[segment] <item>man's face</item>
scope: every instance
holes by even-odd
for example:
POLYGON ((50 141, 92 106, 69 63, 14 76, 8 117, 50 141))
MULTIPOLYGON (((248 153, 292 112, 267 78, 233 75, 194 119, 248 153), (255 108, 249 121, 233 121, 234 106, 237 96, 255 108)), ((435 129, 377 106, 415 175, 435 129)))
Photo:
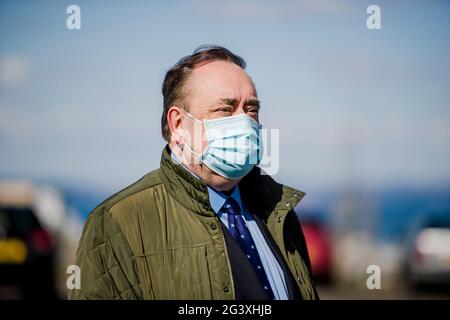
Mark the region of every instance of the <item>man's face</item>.
MULTIPOLYGON (((201 120, 218 118, 242 114, 246 114, 258 122, 259 104, 255 88, 251 80, 244 70, 235 64, 229 62, 219 61, 215 61, 196 67, 186 82, 184 88, 185 97, 184 101, 188 108, 188 112, 196 118, 201 120)), ((204 165, 194 163, 193 155, 184 152, 184 157, 191 157, 188 159, 184 158, 189 162, 190 169, 208 184, 214 187, 218 190, 227 190, 231 188, 239 182, 239 180, 229 180, 217 174, 204 165)), ((181 128, 187 131, 189 137, 187 142, 194 150, 198 154, 202 154, 207 145, 206 135, 204 133, 204 128, 183 112, 181 115, 181 128)))

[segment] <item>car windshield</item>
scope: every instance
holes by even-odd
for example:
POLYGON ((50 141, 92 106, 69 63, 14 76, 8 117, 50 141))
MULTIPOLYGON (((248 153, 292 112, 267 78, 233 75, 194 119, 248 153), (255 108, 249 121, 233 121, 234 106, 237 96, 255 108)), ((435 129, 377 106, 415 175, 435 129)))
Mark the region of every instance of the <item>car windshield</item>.
POLYGON ((0 207, 0 238, 19 237, 24 237, 30 230, 35 229, 41 227, 32 209, 28 208, 10 208, 0 207))

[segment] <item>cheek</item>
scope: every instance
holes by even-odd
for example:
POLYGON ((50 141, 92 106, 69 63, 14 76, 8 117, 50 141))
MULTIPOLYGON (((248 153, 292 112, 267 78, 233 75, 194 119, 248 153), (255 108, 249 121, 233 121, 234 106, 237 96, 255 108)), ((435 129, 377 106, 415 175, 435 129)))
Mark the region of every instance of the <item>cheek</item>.
POLYGON ((208 142, 206 138, 206 137, 205 135, 203 140, 202 147, 202 151, 203 151, 207 148, 208 142))
POLYGON ((202 153, 206 148, 208 144, 208 140, 203 125, 197 125, 196 123, 196 125, 183 129, 185 138, 187 143, 194 149, 197 153, 202 153))
POLYGON ((201 150, 198 151, 202 153, 205 149, 206 149, 208 144, 208 140, 207 136, 203 127, 200 129, 199 129, 201 136, 199 140, 199 145, 201 146, 201 150))

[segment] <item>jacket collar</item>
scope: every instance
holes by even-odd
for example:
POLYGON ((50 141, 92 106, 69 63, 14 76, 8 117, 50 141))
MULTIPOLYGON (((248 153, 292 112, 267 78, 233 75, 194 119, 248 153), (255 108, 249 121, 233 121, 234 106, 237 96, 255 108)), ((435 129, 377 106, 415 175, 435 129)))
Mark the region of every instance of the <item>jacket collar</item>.
MULTIPOLYGON (((268 175, 263 172, 259 167, 256 167, 240 181, 239 185, 241 197, 243 202, 249 211, 259 216, 262 220, 266 220, 271 213, 278 210, 289 210, 294 208, 306 193, 280 184, 276 182, 268 175)), ((215 212, 211 209, 208 191, 206 183, 201 180, 196 178, 181 165, 172 159, 170 147, 167 144, 162 153, 160 166, 161 172, 161 178, 165 187, 172 196, 182 205, 188 209, 198 214, 205 216, 215 216, 215 212)))

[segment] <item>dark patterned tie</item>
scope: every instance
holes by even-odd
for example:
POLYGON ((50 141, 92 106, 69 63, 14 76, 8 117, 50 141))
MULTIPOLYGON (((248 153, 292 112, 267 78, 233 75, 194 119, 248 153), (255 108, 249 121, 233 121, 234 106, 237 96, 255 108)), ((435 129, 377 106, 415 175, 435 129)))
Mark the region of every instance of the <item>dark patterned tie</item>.
POLYGON ((261 260, 254 242, 248 229, 243 219, 239 204, 232 197, 228 197, 222 209, 226 213, 228 214, 228 224, 229 230, 233 237, 238 243, 249 261, 255 270, 257 275, 269 297, 274 300, 274 295, 266 274, 262 265, 261 260))

